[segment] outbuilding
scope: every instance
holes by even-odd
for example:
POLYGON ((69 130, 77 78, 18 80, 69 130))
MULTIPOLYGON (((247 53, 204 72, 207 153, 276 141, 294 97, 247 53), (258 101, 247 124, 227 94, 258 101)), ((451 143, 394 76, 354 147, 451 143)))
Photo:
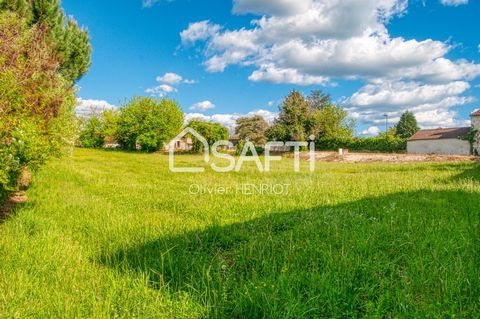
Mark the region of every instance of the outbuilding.
POLYGON ((462 127, 460 128, 444 128, 425 130, 421 130, 410 138, 407 143, 407 152, 410 154, 428 154, 451 155, 471 155, 471 145, 468 139, 468 136, 471 130, 471 127, 462 127))

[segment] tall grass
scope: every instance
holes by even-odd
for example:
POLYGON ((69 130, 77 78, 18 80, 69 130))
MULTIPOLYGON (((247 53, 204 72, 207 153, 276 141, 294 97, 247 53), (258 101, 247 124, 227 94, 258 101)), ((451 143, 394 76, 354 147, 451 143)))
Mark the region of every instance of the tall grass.
MULTIPOLYGON (((308 173, 308 163, 302 163, 302 173, 294 174, 292 159, 273 163, 272 173, 259 174, 254 165, 248 165, 239 173, 220 174, 207 169, 205 174, 173 174, 168 171, 168 160, 165 156, 82 150, 76 150, 73 158, 53 163, 39 174, 28 192, 30 200, 0 227, 0 317, 23 317, 160 318, 200 318, 213 317, 236 318, 442 317, 478 317, 480 309, 480 172, 476 164, 319 164, 315 173, 308 173), (189 194, 190 185, 235 187, 248 184, 291 184, 289 195, 261 194, 248 195, 231 191, 226 194, 189 194)), ((185 165, 206 165, 199 156, 183 156, 177 159, 185 165)))

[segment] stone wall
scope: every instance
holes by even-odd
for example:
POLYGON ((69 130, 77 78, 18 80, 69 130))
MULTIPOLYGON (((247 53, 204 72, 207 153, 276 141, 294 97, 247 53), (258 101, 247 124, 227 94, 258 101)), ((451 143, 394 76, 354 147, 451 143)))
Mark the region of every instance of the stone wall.
POLYGON ((473 147, 474 147, 474 150, 476 150, 476 154, 480 154, 480 116, 476 116, 472 117, 472 124, 473 128, 477 130, 477 136, 476 141, 473 147))
POLYGON ((451 155, 470 155, 470 142, 465 140, 455 139, 439 139, 437 140, 416 140, 407 142, 407 152, 410 154, 428 154, 451 155))

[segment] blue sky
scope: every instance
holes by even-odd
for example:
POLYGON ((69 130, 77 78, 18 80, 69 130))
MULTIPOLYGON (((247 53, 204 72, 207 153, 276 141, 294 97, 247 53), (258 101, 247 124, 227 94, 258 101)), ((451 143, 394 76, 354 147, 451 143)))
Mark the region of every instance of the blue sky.
POLYGON ((389 114, 392 125, 404 110, 413 110, 422 127, 447 127, 468 125, 469 114, 480 105, 480 38, 477 33, 480 1, 468 0, 303 0, 171 0, 153 1, 131 0, 125 1, 63 0, 66 13, 72 15, 89 30, 92 39, 93 57, 90 72, 78 83, 81 108, 119 106, 135 95, 165 96, 177 100, 189 117, 201 117, 231 126, 239 115, 259 113, 272 121, 282 99, 292 88, 307 93, 318 88, 328 93, 357 119, 357 134, 374 134, 384 129, 384 113, 389 114))

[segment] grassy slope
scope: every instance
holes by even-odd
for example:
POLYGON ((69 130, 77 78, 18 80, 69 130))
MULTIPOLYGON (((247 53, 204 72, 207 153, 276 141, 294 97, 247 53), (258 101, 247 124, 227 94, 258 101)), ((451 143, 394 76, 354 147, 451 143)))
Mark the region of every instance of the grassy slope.
MULTIPOLYGON (((0 317, 183 317, 187 318, 202 317, 400 317, 477 317, 480 312, 480 169, 472 164, 364 165, 320 164, 315 174, 305 173, 293 174, 289 160, 274 164, 274 172, 260 175, 251 167, 240 173, 169 174, 165 156, 77 150, 73 158, 53 163, 41 173, 28 193, 30 201, 0 227, 0 317), (270 183, 292 183, 291 192, 286 198, 272 195, 248 196, 231 193, 227 195, 189 195, 189 184, 233 186, 241 183, 270 183)), ((200 157, 181 157, 182 161, 201 163, 200 157)))

